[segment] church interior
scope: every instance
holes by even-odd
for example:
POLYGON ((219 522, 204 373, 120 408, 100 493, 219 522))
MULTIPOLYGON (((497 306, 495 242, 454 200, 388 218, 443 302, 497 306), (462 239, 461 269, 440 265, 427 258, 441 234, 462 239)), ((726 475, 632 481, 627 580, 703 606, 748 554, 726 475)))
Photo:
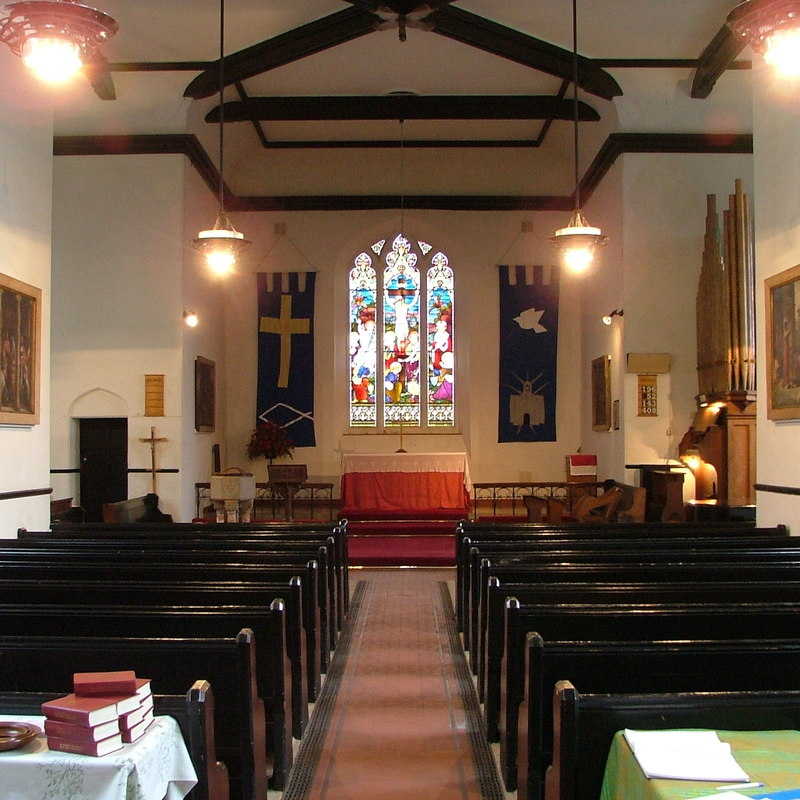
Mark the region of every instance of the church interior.
MULTIPOLYGON (((709 785, 648 778, 638 786, 641 744, 616 732, 626 728, 717 728, 744 768, 742 796, 800 797, 800 651, 793 623, 800 485, 794 456, 800 449, 800 167, 793 125, 800 123, 800 0, 536 0, 194 0, 191 4, 150 0, 19 0, 0 8, 0 582, 0 751, 4 721, 37 719, 39 703, 70 690, 72 672, 152 670, 156 720, 144 735, 186 740, 189 773, 130 797, 211 800, 408 797, 554 800, 700 797, 709 785), (50 63, 41 53, 54 44, 76 62, 50 63), (193 637, 180 654, 168 637, 193 637), (748 761, 756 748, 781 758, 748 761), (177 729, 156 723, 172 713, 177 729)), ((26 800, 25 743, 13 760, 0 752, 0 800, 26 800)), ((85 790, 85 800, 127 797, 85 790)))

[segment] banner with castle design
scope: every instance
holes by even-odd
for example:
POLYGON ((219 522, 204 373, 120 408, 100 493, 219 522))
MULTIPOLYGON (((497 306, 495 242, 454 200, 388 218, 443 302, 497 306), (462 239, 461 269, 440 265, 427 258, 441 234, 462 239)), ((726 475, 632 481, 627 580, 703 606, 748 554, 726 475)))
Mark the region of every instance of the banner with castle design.
POLYGON ((499 271, 500 323, 500 360, 498 442, 545 442, 556 441, 556 391, 559 289, 559 272, 557 266, 514 266, 500 265, 499 271))
POLYGON ((297 447, 315 446, 314 413, 314 322, 315 272, 310 272, 257 273, 258 303, 258 356, 257 421, 271 421, 284 427, 293 444, 297 447))

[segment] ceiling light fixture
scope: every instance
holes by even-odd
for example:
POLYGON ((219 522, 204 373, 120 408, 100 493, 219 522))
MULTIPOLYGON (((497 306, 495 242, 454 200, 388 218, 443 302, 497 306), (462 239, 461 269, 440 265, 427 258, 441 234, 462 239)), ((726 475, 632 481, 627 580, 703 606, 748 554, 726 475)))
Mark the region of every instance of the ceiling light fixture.
POLYGON ((194 328, 198 326, 199 322, 199 318, 197 313, 193 311, 189 310, 184 310, 183 315, 183 320, 186 326, 190 328, 194 328))
POLYGON ((748 0, 738 6, 728 15, 727 24, 736 35, 746 39, 756 52, 762 55, 767 63, 784 77, 800 77, 800 0, 748 0))
POLYGON ((573 24, 573 108, 574 112, 573 127, 574 169, 574 209, 567 226, 556 230, 551 239, 560 252, 564 264, 574 273, 582 273, 592 264, 596 249, 606 244, 607 240, 600 228, 590 226, 581 211, 579 164, 579 118, 578 85, 577 18, 577 0, 572 1, 573 24))
POLYGON ((210 271, 220 277, 230 274, 233 270, 238 256, 250 243, 243 234, 235 229, 224 209, 224 95, 224 0, 220 0, 219 107, 220 111, 219 130, 219 166, 218 211, 213 229, 200 231, 193 241, 194 247, 203 253, 210 271))
POLYGON ((85 65, 102 59, 99 48, 118 31, 118 23, 106 13, 71 0, 27 0, 6 5, 8 16, 0 21, 0 40, 8 46, 40 80, 53 85, 61 85, 75 77, 85 65))
POLYGON ((615 316, 622 317, 625 315, 623 309, 615 309, 608 314, 603 316, 601 319, 604 325, 609 326, 611 325, 615 316))

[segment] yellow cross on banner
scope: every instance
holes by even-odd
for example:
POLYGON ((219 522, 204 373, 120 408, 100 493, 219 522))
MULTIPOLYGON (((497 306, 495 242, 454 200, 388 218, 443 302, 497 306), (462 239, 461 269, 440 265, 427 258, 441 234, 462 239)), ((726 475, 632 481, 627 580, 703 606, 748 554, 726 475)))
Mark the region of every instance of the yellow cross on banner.
POLYGON ((291 335, 296 334, 308 334, 310 330, 310 320, 306 318, 292 318, 292 296, 288 294, 281 294, 281 309, 279 318, 267 317, 261 317, 259 332, 279 334, 281 338, 280 367, 277 386, 281 388, 288 387, 291 358, 291 335))

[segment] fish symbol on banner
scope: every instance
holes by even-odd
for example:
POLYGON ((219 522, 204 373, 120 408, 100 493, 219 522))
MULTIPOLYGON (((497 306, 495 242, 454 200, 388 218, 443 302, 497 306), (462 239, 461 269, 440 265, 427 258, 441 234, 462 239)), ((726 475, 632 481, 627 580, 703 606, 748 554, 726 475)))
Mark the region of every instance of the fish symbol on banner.
POLYGON ((541 323, 541 319, 544 313, 544 309, 538 310, 533 307, 524 311, 518 316, 513 319, 523 330, 532 330, 536 334, 547 332, 547 329, 541 323))

